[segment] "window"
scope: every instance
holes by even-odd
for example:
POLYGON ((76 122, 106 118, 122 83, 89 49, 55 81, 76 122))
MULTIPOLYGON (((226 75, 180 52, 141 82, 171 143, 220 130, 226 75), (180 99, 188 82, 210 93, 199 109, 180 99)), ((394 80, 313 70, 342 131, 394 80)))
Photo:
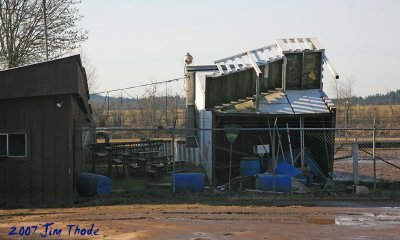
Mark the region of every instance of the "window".
POLYGON ((82 128, 82 149, 89 149, 91 144, 95 144, 96 142, 96 132, 94 128, 82 128))
POLYGON ((7 154, 7 135, 5 134, 0 134, 0 156, 6 156, 7 154))
POLYGON ((26 133, 11 133, 3 134, 5 133, 1 134, 0 135, 0 156, 17 157, 26 157, 27 155, 26 133))

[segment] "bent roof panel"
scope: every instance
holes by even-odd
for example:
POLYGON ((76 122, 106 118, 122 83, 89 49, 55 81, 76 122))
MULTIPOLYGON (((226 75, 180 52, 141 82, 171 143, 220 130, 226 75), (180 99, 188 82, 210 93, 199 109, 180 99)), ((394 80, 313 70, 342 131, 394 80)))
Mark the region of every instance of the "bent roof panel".
POLYGON ((260 101, 259 112, 267 114, 294 114, 294 113, 290 104, 284 92, 276 92, 267 95, 261 98, 260 101))
MULTIPOLYGON (((326 100, 325 101, 326 96, 321 90, 317 89, 313 89, 309 90, 291 90, 284 92, 278 92, 270 93, 266 95, 260 97, 259 109, 258 113, 263 114, 280 114, 278 115, 287 114, 291 115, 318 114, 323 114, 330 113, 330 109, 328 108, 326 100)), ((249 102, 252 102, 247 100, 247 104, 243 103, 236 104, 231 107, 226 107, 222 109, 222 112, 237 113, 255 113, 255 109, 249 107, 249 102), (241 106, 247 106, 245 107, 239 107, 241 106)))

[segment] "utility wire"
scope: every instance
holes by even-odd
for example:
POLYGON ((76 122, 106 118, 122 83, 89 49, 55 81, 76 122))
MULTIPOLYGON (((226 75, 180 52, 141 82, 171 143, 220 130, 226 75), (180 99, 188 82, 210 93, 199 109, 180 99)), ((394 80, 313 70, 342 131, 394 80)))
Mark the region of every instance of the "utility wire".
POLYGON ((164 81, 163 81, 152 83, 145 84, 133 86, 124 88, 116 89, 105 91, 93 93, 91 95, 106 93, 114 92, 119 91, 125 91, 125 90, 137 88, 142 87, 155 85, 162 84, 170 82, 177 81, 188 78, 185 76, 186 77, 177 78, 164 81))

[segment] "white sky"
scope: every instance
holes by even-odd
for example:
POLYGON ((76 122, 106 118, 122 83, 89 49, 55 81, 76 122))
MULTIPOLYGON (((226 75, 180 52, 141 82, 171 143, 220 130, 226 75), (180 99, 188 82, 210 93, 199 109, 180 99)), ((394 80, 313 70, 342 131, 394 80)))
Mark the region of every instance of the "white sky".
MULTIPOLYGON (((257 0, 231 0, 227 1, 199 0, 140 1, 132 0, 84 0, 79 7, 84 18, 80 25, 89 31, 89 39, 83 46, 83 50, 97 69, 98 91, 127 87, 154 81, 162 81, 183 76, 183 57, 187 50, 194 56, 194 64, 211 64, 215 60, 249 50, 271 44, 276 38, 295 37, 316 37, 326 49, 326 54, 339 73, 342 80, 353 78, 355 94, 363 96, 400 89, 400 45, 400 0, 331 0, 281 0, 277 1, 257 0)), ((324 85, 329 94, 329 85, 332 80, 330 74, 325 71, 324 85)), ((172 91, 182 91, 184 85, 182 81, 172 87, 172 91)), ((129 93, 139 94, 140 89, 129 93)))

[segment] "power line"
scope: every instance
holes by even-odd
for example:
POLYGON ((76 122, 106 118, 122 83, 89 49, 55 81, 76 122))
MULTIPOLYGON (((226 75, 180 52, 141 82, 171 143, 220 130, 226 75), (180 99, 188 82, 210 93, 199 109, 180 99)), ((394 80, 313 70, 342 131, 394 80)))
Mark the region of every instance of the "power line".
POLYGON ((93 93, 91 95, 106 93, 108 93, 118 91, 125 91, 125 90, 137 88, 142 87, 155 85, 162 84, 170 82, 177 81, 188 78, 185 76, 186 77, 177 78, 163 81, 152 83, 145 84, 133 86, 124 88, 116 89, 105 91, 93 93))

